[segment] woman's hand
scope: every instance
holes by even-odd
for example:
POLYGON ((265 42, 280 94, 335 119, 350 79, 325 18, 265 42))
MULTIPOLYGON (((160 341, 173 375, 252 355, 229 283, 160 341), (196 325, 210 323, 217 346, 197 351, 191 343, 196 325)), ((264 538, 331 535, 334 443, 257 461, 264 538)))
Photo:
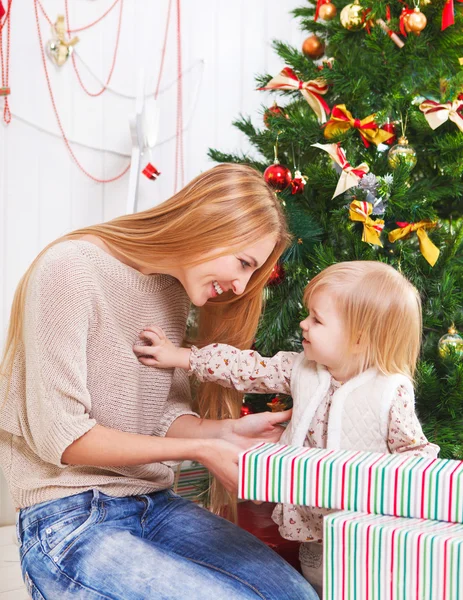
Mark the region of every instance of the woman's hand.
POLYGON ((140 362, 146 366, 162 368, 168 368, 177 367, 189 370, 189 359, 191 351, 189 349, 176 347, 165 334, 161 327, 153 325, 145 327, 139 336, 140 341, 146 342, 150 345, 135 344, 133 347, 134 352, 140 362))
POLYGON ((238 492, 239 475, 238 466, 238 458, 242 448, 222 439, 212 439, 210 440, 204 440, 203 446, 198 455, 197 460, 207 468, 211 474, 219 480, 230 493, 237 494, 238 492))
POLYGON ((281 412, 266 412, 248 415, 238 419, 229 420, 230 425, 227 431, 222 438, 233 443, 242 449, 246 449, 260 442, 269 442, 274 443, 278 442, 284 430, 279 424, 290 420, 291 416, 292 410, 288 410, 281 412))

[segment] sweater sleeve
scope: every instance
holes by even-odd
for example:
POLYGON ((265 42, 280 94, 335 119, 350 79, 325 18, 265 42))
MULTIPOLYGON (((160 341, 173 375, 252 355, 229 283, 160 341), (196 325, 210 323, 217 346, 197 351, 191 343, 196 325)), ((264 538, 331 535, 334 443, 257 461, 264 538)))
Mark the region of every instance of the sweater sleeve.
POLYGON ((91 399, 86 383, 87 375, 87 342, 92 316, 92 296, 93 282, 87 267, 79 257, 55 256, 52 248, 37 265, 29 282, 26 296, 23 335, 26 379, 25 406, 20 416, 22 433, 30 448, 43 460, 59 467, 65 467, 61 460, 64 449, 91 429, 97 422, 90 417, 91 399))
POLYGON ((414 408, 414 403, 404 386, 399 386, 396 391, 390 410, 389 421, 388 446, 391 453, 398 453, 411 452, 415 456, 420 456, 432 458, 437 458, 440 449, 439 446, 429 442, 423 432, 414 408))
POLYGON ((298 354, 294 352, 281 352, 270 358, 265 358, 253 350, 245 350, 241 351, 231 346, 223 344, 212 344, 201 349, 193 346, 190 358, 190 374, 193 373, 202 381, 216 382, 224 387, 232 387, 236 390, 251 393, 280 393, 289 394, 291 374, 294 361, 298 354))

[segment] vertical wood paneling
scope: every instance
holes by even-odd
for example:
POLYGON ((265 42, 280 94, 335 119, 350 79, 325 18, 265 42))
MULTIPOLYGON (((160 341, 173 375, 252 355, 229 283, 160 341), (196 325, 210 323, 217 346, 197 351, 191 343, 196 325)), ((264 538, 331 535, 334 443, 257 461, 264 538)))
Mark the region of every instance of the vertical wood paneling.
MULTIPOLYGON (((303 36, 288 12, 303 1, 248 0, 183 0, 182 5, 182 31, 183 67, 185 71, 199 59, 204 59, 204 68, 195 111, 191 120, 200 66, 184 76, 184 126, 189 125, 184 135, 186 181, 213 165, 207 157, 207 148, 214 147, 227 151, 248 151, 248 142, 230 123, 241 113, 250 115, 257 126, 262 126, 261 106, 271 104, 270 95, 255 91, 255 73, 276 73, 283 66, 270 48, 272 39, 279 38, 299 46, 303 36)), ((1 274, 0 319, 0 343, 4 340, 12 297, 19 279, 38 252, 50 241, 72 229, 112 218, 124 212, 129 175, 113 183, 102 186, 85 177, 74 164, 61 139, 32 128, 14 118, 8 129, 0 125, 0 270, 1 274)), ((53 89, 65 131, 70 138, 85 144, 121 152, 131 152, 128 116, 134 109, 134 102, 107 92, 96 98, 88 97, 79 86, 70 62, 60 69, 47 62, 53 89)), ((31 0, 23 5, 13 4, 11 68, 12 112, 41 126, 46 131, 59 132, 49 98, 38 41, 33 4, 31 0)), ((118 58, 110 86, 134 96, 139 67, 145 68, 146 88, 154 91, 158 75, 168 1, 125 0, 118 58)), ((77 51, 104 81, 111 66, 119 9, 115 8, 103 21, 90 30, 81 32, 77 51)), ((168 198, 173 193, 175 142, 174 138, 154 149, 153 162, 163 174, 155 183, 140 176, 139 208, 143 210, 168 198)), ((120 172, 129 160, 113 153, 95 151, 75 144, 75 153, 84 166, 97 177, 108 178, 120 172)), ((159 142, 174 135, 176 126, 176 85, 159 97, 160 115, 159 142)), ((100 16, 113 0, 90 2, 69 0, 71 25, 78 28, 100 16)), ((177 77, 175 0, 174 0, 162 88, 177 77)), ((0 475, 0 524, 11 522, 14 514, 8 503, 6 485, 0 475)), ((52 21, 64 11, 64 0, 41 0, 52 21)), ((98 90, 100 85, 77 59, 83 79, 90 90, 98 90)), ((40 17, 44 42, 51 38, 48 23, 40 17)))

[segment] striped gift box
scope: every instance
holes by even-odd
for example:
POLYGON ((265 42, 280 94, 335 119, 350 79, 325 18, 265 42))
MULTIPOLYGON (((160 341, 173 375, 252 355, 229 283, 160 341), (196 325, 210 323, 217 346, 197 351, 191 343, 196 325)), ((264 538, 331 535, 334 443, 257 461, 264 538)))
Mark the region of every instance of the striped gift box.
POLYGON ((324 520, 324 600, 463 600, 463 525, 429 520, 383 516, 343 511, 326 516, 324 520))
POLYGON ((264 443, 240 454, 239 498, 379 514, 430 519, 459 523, 463 523, 463 462, 457 461, 407 456, 403 454, 385 454, 354 451, 332 451, 264 443))
POLYGON ((173 491, 179 495, 195 502, 201 503, 203 493, 209 487, 209 473, 205 467, 192 461, 185 461, 177 466, 174 480, 173 491))

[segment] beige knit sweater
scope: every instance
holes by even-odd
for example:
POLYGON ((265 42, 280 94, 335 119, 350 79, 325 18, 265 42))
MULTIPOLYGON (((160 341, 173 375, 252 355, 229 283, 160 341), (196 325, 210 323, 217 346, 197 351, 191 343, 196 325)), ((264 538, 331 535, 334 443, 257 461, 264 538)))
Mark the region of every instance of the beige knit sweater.
POLYGON ((123 467, 99 467, 69 466, 61 463, 62 452, 74 441, 98 424, 123 431, 162 437, 176 418, 184 414, 191 414, 188 376, 181 371, 155 369, 140 365, 131 348, 143 327, 150 324, 159 324, 176 345, 183 340, 190 301, 179 281, 168 275, 143 275, 89 242, 78 240, 59 243, 47 251, 34 271, 28 287, 25 310, 24 343, 16 354, 10 390, 5 402, 6 384, 0 388, 0 413, 0 465, 4 472, 14 504, 20 508, 96 488, 109 495, 120 496, 142 494, 169 487, 173 481, 173 469, 162 463, 123 467))

